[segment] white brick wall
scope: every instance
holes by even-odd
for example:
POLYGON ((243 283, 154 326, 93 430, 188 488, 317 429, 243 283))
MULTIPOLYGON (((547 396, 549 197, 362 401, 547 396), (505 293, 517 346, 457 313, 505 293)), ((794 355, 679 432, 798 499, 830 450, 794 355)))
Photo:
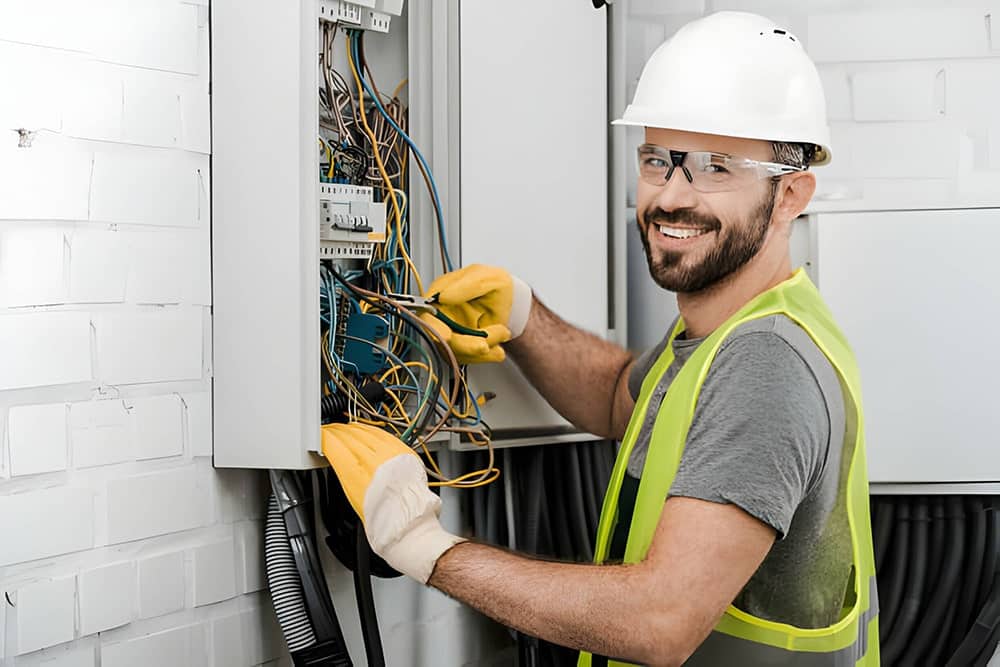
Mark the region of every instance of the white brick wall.
POLYGON ((212 469, 210 324, 208 2, 169 0, 147 2, 54 0, 46 3, 0 1, 0 322, 0 666, 21 667, 247 666, 275 662, 283 652, 264 587, 261 517, 263 477, 258 473, 212 469), (30 147, 20 148, 12 127, 35 132, 30 147))
MULTIPOLYGON (((686 22, 705 13, 729 9, 762 13, 784 24, 802 40, 823 76, 833 136, 834 163, 816 171, 820 184, 812 211, 978 207, 1000 205, 1000 23, 1000 2, 985 0, 911 0, 903 3, 898 0, 686 0, 682 2, 631 0, 627 62, 630 97, 645 60, 658 44, 686 22)), ((630 130, 631 144, 639 143, 642 130, 630 130)), ((635 175, 629 170, 630 192, 634 192, 635 175)))

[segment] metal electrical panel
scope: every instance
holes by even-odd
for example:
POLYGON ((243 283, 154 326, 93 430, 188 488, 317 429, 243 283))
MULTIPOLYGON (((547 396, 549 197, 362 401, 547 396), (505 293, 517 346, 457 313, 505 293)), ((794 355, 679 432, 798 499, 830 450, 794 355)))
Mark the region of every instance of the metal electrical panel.
POLYGON ((1000 348, 996 340, 1000 325, 1000 264, 996 263, 995 250, 1000 244, 1000 209, 821 214, 816 217, 818 286, 856 353, 861 371, 870 477, 871 482, 994 482, 1000 480, 1000 449, 994 445, 1000 432, 1000 413, 995 406, 1000 375, 1000 348))
MULTIPOLYGON (((371 188, 321 181, 317 166, 319 22, 337 20, 341 26, 385 32, 391 28, 406 35, 406 21, 392 21, 402 8, 400 0, 304 0, 267 4, 230 0, 212 1, 212 120, 214 463, 219 467, 302 469, 326 464, 319 455, 320 413, 319 268, 321 258, 364 260, 386 235, 384 203, 374 202, 371 188)), ((386 40, 402 58, 406 39, 386 40)))

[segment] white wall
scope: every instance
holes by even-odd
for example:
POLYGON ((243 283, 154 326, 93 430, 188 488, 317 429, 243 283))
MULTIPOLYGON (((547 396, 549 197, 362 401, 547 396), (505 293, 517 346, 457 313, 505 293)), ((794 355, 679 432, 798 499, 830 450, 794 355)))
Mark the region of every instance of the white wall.
POLYGON ((268 663, 281 651, 265 592, 261 558, 261 474, 212 469, 210 351, 208 1, 55 0, 47 3, 0 1, 0 434, 0 592, 0 664, 21 667, 241 666, 268 663), (10 127, 38 131, 30 148, 17 148, 18 136, 10 127))

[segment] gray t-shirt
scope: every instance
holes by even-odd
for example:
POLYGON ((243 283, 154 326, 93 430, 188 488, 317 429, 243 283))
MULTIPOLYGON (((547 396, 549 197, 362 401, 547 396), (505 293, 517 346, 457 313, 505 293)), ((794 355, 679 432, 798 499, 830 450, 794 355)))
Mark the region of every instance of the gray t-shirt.
MULTIPOLYGON (((669 494, 736 505, 776 530, 778 538, 765 560, 733 603, 742 610, 767 619, 803 627, 824 627, 838 621, 851 573, 851 540, 844 495, 840 490, 845 419, 842 389, 834 369, 806 332, 782 314, 742 324, 723 343, 707 375, 700 394, 680 465, 669 494)), ((628 464, 629 487, 633 494, 645 463, 653 422, 664 394, 679 370, 702 340, 674 340, 675 360, 654 391, 647 416, 628 464)), ((629 379, 629 391, 637 398, 643 379, 666 345, 666 339, 639 358, 629 379)), ((634 495, 623 505, 632 510, 634 495)))

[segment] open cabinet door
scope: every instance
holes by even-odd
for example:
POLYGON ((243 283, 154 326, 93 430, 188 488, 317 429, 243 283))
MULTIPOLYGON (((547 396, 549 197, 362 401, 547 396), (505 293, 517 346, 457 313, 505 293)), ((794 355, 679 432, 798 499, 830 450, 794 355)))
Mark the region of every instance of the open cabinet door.
MULTIPOLYGON (((608 334, 609 268, 608 217, 607 11, 582 0, 517 0, 500 4, 470 1, 460 3, 460 203, 462 264, 485 263, 502 266, 526 281, 549 307, 569 322, 604 337, 608 334)), ((518 432, 550 432, 569 428, 509 361, 501 366, 476 367, 472 370, 475 390, 496 392, 497 398, 486 405, 484 417, 500 437, 518 432)))

